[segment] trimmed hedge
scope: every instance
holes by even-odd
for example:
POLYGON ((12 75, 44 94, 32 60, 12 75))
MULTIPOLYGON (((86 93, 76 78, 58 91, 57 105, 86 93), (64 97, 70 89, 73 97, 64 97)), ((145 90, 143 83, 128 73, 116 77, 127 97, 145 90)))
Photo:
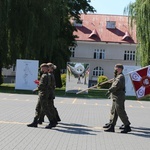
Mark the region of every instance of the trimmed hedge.
POLYGON ((62 87, 66 87, 66 74, 61 74, 62 87))

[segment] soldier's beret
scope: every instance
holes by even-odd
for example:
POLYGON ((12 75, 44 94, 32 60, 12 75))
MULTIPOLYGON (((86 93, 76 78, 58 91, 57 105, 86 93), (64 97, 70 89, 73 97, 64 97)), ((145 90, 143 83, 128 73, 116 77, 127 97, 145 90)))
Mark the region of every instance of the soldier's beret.
POLYGON ((116 64, 115 67, 118 68, 124 69, 124 68, 122 64, 116 64))
POLYGON ((45 63, 42 63, 40 66, 40 68, 45 67, 49 68, 47 67, 49 66, 45 63))
POLYGON ((53 69, 56 69, 58 67, 52 63, 51 64, 50 62, 46 64, 53 69))

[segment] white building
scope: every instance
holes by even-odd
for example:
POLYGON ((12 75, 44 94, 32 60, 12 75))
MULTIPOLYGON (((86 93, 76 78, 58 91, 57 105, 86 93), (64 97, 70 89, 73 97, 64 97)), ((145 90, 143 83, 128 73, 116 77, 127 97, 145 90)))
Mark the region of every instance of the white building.
POLYGON ((114 74, 114 67, 116 63, 120 63, 124 65, 134 66, 137 65, 136 58, 136 44, 137 46, 136 37, 136 32, 135 27, 132 29, 129 28, 128 17, 126 16, 107 15, 93 14, 83 14, 81 15, 82 23, 83 24, 79 24, 74 21, 71 22, 75 25, 77 31, 73 33, 79 37, 75 40, 77 41, 77 46, 75 47, 70 47, 72 54, 70 61, 73 62, 80 62, 89 63, 90 65, 90 73, 89 77, 90 81, 90 85, 94 85, 97 81, 97 77, 101 75, 105 75, 109 78, 113 78, 114 74))
MULTIPOLYGON (((129 27, 128 16, 114 15, 92 14, 83 14, 81 15, 82 25, 81 23, 77 23, 74 21, 72 21, 73 25, 75 26, 77 30, 77 31, 73 33, 79 37, 77 39, 76 37, 77 46, 75 47, 70 47, 70 49, 72 53, 72 55, 70 59, 71 62, 78 62, 89 63, 90 65, 90 72, 89 77, 90 81, 89 84, 92 85, 96 83, 97 81, 97 77, 101 75, 106 75, 109 79, 113 77, 114 67, 116 63, 120 63, 124 65, 128 65, 135 66, 137 65, 136 58, 136 47, 137 43, 136 38, 136 27, 130 28, 129 27)), ((3 70, 3 74, 6 77, 15 75, 14 69, 8 71, 4 69, 3 70)), ((13 79, 11 79, 11 82, 13 82, 13 79)))
POLYGON ((4 68, 3 67, 2 72, 4 83, 14 83, 15 81, 15 66, 12 67, 8 69, 4 68))

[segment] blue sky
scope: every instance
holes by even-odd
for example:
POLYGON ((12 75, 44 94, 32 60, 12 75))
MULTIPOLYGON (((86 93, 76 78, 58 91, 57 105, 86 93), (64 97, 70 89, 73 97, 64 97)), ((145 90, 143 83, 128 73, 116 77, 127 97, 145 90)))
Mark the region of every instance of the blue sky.
POLYGON ((123 15, 123 11, 126 6, 131 2, 135 2, 135 0, 91 0, 90 6, 91 5, 98 11, 95 13, 102 14, 108 14, 119 15, 123 15))

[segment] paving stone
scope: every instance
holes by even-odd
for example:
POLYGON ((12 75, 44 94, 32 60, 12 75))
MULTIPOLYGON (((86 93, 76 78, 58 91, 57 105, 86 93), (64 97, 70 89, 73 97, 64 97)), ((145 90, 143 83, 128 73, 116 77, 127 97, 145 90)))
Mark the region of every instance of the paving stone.
POLYGON ((126 108, 125 108, 131 122, 132 132, 125 134, 121 134, 119 128, 122 123, 119 118, 115 129, 115 133, 110 133, 104 132, 103 125, 109 121, 109 114, 111 106, 111 99, 92 99, 72 98, 68 98, 56 97, 55 101, 55 105, 60 115, 62 121, 55 128, 51 129, 45 129, 45 127, 48 123, 46 116, 44 124, 38 126, 38 128, 30 128, 25 125, 32 122, 34 116, 36 103, 37 103, 38 96, 36 95, 12 94, 0 93, 0 150, 148 150, 150 147, 150 129, 149 125, 150 121, 149 117, 150 113, 150 102, 142 101, 135 101, 127 100, 125 104, 126 108))

